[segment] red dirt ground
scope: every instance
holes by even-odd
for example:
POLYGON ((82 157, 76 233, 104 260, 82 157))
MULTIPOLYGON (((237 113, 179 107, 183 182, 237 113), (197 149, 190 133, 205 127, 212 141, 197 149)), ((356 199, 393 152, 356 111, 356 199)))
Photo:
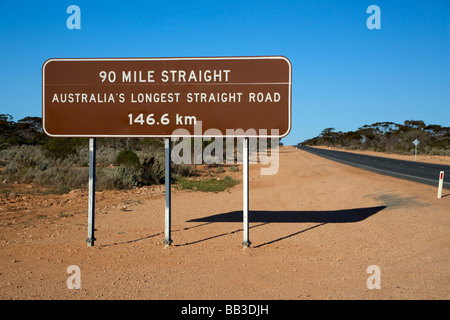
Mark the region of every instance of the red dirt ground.
MULTIPOLYGON (((437 199, 437 187, 430 186, 376 174, 327 160, 291 147, 284 147, 279 150, 280 166, 278 174, 270 176, 260 175, 260 164, 250 166, 250 211, 259 220, 250 223, 251 248, 244 250, 242 246, 242 184, 221 193, 206 193, 173 189, 172 247, 164 248, 164 186, 147 187, 124 191, 97 192, 96 240, 95 247, 87 247, 85 241, 87 234, 87 191, 75 190, 65 195, 37 195, 33 186, 6 186, 14 192, 0 195, 0 299, 81 299, 214 299, 450 299, 450 266, 449 262, 450 193, 445 189, 443 199, 437 199), (66 282, 69 276, 66 268, 77 264, 81 273, 81 289, 68 289, 66 282), (381 289, 368 289, 367 280, 372 275, 366 271, 370 265, 379 266, 381 289)), ((242 172, 232 173, 240 180, 242 172)))

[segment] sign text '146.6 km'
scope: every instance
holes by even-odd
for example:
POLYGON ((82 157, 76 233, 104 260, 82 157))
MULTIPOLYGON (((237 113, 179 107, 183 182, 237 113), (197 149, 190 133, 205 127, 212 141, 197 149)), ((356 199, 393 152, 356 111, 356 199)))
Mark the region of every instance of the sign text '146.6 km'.
MULTIPOLYGON (((153 113, 146 116, 141 113, 136 116, 132 114, 128 114, 129 122, 130 125, 136 124, 145 125, 169 125, 170 121, 169 115, 170 114, 166 113, 161 116, 158 121, 155 118, 153 113)), ((184 116, 177 113, 175 116, 175 120, 177 125, 196 125, 196 116, 184 116)))

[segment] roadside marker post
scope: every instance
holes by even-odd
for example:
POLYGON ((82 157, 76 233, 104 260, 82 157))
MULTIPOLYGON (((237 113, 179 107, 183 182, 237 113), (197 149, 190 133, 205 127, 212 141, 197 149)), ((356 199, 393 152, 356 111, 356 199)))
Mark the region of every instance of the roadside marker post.
POLYGON ((171 138, 165 138, 165 238, 164 243, 166 248, 170 246, 172 242, 171 235, 171 138))
POLYGON ((413 143, 415 146, 415 160, 416 162, 417 152, 417 147, 420 142, 418 139, 415 139, 413 142, 413 143))
POLYGON ((94 226, 95 216, 95 191, 96 169, 96 138, 90 138, 89 141, 89 191, 88 198, 89 196, 88 203, 88 236, 86 240, 88 246, 94 246, 94 241, 96 240, 94 236, 94 232, 95 228, 94 226))
POLYGON ((439 177, 439 181, 438 190, 437 198, 442 198, 443 181, 444 179, 444 171, 440 171, 439 177))

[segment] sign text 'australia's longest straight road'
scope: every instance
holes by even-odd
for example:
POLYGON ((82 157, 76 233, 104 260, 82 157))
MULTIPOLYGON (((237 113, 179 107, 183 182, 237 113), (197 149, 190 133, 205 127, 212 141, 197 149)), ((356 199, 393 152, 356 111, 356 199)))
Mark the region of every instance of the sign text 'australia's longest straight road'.
POLYGON ((43 105, 43 128, 48 135, 58 137, 166 137, 199 136, 264 136, 285 137, 291 129, 291 63, 287 58, 279 56, 271 57, 181 58, 51 59, 44 62, 42 75, 43 105), (201 132, 193 128, 201 122, 201 132))

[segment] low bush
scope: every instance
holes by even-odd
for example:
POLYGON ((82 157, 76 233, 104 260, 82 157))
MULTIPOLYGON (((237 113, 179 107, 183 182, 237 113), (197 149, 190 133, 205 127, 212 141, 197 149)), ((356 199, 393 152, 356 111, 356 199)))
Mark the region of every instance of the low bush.
MULTIPOLYGON (((88 170, 89 162, 89 151, 87 143, 82 139, 49 139, 45 145, 15 145, 0 151, 0 175, 1 181, 33 184, 52 190, 67 190, 71 188, 87 189, 89 176, 88 170)), ((126 140, 99 139, 96 152, 96 186, 98 190, 131 188, 139 186, 164 183, 165 174, 164 169, 165 160, 164 151, 159 140, 146 140, 142 145, 132 139, 130 145, 135 145, 140 150, 123 150, 126 145, 126 140)), ((171 170, 174 177, 188 177, 194 175, 195 171, 192 166, 183 164, 177 165, 172 164, 171 170)))
POLYGON ((203 181, 198 181, 190 180, 184 177, 179 178, 177 182, 182 189, 187 189, 196 191, 211 192, 218 192, 223 191, 234 186, 240 182, 237 181, 228 176, 223 179, 211 179, 203 181))
POLYGON ((139 170, 129 169, 122 166, 101 169, 97 171, 96 178, 96 190, 117 189, 126 189, 141 185, 139 174, 139 170))
POLYGON ((87 143, 87 139, 83 138, 52 138, 42 145, 42 149, 48 157, 55 159, 63 159, 67 158, 70 154, 75 154, 78 147, 82 145, 87 143))
POLYGON ((135 167, 133 168, 138 168, 140 165, 140 160, 136 153, 131 150, 122 150, 117 156, 115 160, 116 165, 121 165, 128 168, 135 167))

